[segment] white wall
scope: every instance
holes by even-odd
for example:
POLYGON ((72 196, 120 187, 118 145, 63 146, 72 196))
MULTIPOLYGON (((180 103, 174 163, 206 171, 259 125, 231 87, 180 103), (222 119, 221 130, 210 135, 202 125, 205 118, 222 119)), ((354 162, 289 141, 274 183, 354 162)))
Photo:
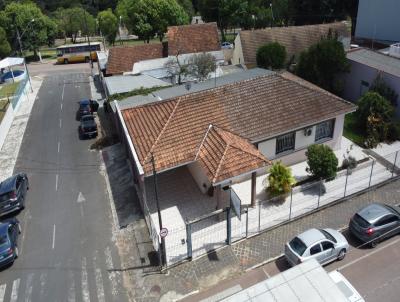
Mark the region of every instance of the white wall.
POLYGON ((204 193, 206 193, 211 185, 205 173, 198 162, 194 162, 187 165, 188 169, 190 172, 193 178, 197 184, 200 190, 204 193))
POLYGON ((3 117, 2 121, 0 123, 0 150, 1 150, 6 137, 13 121, 14 115, 14 111, 11 104, 9 104, 9 105, 4 116, 3 117))
POLYGON ((244 64, 244 60, 242 47, 240 37, 240 32, 236 37, 234 41, 234 48, 232 56, 232 65, 243 64, 244 64))
MULTIPOLYGON (((308 127, 312 129, 312 133, 309 137, 304 135, 304 128, 297 130, 296 133, 295 150, 289 153, 285 153, 276 155, 276 138, 274 138, 258 143, 258 148, 262 154, 266 156, 269 160, 281 160, 284 164, 289 165, 295 164, 302 161, 306 159, 305 153, 307 149, 307 147, 315 143, 316 125, 308 127)), ((341 140, 343 132, 344 118, 344 114, 336 117, 334 127, 333 138, 323 142, 334 150, 340 149, 341 144, 341 140)))

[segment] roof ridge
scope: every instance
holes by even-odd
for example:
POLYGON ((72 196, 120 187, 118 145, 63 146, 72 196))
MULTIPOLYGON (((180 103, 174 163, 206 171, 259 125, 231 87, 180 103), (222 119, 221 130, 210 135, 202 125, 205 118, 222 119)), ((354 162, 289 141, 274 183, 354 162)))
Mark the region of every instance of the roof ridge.
POLYGON ((198 156, 200 152, 200 150, 209 132, 213 126, 213 124, 210 124, 202 140, 196 153, 196 155, 194 159, 195 160, 197 160, 198 156))
POLYGON ((178 100, 173 109, 169 117, 153 144, 145 158, 144 157, 143 163, 147 163, 146 162, 152 153, 157 144, 161 137, 164 132, 165 132, 166 128, 170 122, 175 113, 178 106, 180 102, 180 100, 178 100))
POLYGON ((214 176, 213 179, 212 183, 216 183, 215 182, 218 176, 221 169, 222 164, 224 160, 226 154, 229 146, 228 142, 225 147, 224 153, 223 154, 220 160, 217 168, 216 171, 213 176, 214 176))

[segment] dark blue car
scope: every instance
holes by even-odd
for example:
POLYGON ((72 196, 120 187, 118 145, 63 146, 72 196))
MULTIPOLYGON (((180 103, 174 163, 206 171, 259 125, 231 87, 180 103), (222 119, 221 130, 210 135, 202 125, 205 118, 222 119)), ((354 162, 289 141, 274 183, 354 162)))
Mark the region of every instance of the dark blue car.
POLYGON ((17 243, 20 232, 21 233, 19 221, 15 218, 11 218, 0 222, 0 267, 3 267, 13 263, 18 256, 18 250, 17 243))
POLYGON ((84 100, 79 101, 79 118, 85 115, 89 115, 95 113, 93 112, 97 112, 99 105, 97 101, 88 99, 84 99, 84 100))

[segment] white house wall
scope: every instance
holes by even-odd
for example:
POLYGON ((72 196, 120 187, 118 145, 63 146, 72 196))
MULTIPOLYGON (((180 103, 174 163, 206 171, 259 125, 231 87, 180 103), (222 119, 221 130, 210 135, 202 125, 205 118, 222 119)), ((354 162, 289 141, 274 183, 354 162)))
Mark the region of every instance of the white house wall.
MULTIPOLYGON (((284 164, 289 165, 295 164, 305 160, 306 158, 305 154, 307 147, 315 143, 315 137, 316 125, 308 127, 312 129, 312 133, 309 137, 304 135, 304 128, 300 129, 296 131, 295 139, 295 150, 289 153, 283 153, 282 155, 276 154, 276 138, 274 138, 258 143, 258 148, 262 154, 266 156, 269 160, 281 160, 284 164)), ((340 149, 341 144, 341 140, 343 132, 344 119, 344 115, 340 115, 335 118, 333 137, 329 140, 322 142, 335 150, 340 149)))
POLYGON ((234 48, 232 58, 232 65, 242 64, 246 63, 244 61, 243 53, 240 36, 240 32, 236 37, 234 41, 234 48))
POLYGON ((206 193, 211 184, 208 179, 205 173, 198 162, 194 162, 187 165, 188 169, 190 172, 193 178, 197 184, 202 193, 206 193))

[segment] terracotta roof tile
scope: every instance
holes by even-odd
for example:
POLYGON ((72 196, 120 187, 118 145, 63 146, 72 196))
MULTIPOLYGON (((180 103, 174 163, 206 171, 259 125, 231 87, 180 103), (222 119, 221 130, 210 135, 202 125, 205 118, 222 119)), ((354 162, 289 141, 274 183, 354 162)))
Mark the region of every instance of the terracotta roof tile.
MULTIPOLYGON (((229 150, 229 160, 223 161, 223 168, 216 177, 226 177, 231 173, 229 161, 235 162, 235 158, 246 151, 252 159, 258 155, 240 143, 238 136, 253 143, 299 128, 344 114, 355 110, 356 106, 324 91, 289 78, 286 74, 274 74, 262 76, 167 100, 138 107, 122 110, 122 114, 137 153, 146 175, 150 174, 152 170, 148 152, 152 151, 156 160, 156 170, 159 171, 195 161, 210 124, 226 131, 218 134, 223 140, 212 140, 213 144, 223 144, 227 142, 235 142, 229 150), (231 138, 229 132, 234 133, 231 138)), ((217 163, 221 151, 221 147, 215 147, 213 154, 217 163)), ((215 164, 210 157, 208 164, 211 171, 215 171, 215 164)), ((252 165, 247 159, 242 163, 252 165)), ((233 170, 239 170, 239 166, 233 170)))
POLYGON ((143 60, 154 59, 163 57, 163 47, 162 43, 154 43, 150 44, 146 44, 134 46, 113 47, 109 49, 109 53, 107 65, 106 70, 106 74, 110 75, 121 74, 127 72, 132 71, 133 65, 137 62, 143 60))
POLYGON ((273 42, 277 42, 285 46, 288 59, 294 55, 297 55, 319 41, 323 37, 327 35, 330 29, 334 32, 333 33, 337 32, 339 36, 350 38, 350 33, 345 22, 336 22, 338 23, 333 23, 301 26, 278 27, 256 30, 242 30, 240 33, 240 37, 244 59, 244 63, 251 66, 256 65, 256 52, 259 47, 265 44, 273 42))
POLYGON ((196 156, 196 158, 200 163, 204 170, 210 182, 213 184, 217 183, 225 179, 231 178, 256 169, 266 166, 270 163, 258 150, 255 146, 248 141, 232 133, 214 126, 210 125, 207 131, 196 156))
POLYGON ((168 41, 168 54, 171 55, 190 53, 204 52, 221 50, 216 23, 206 23, 202 24, 196 24, 180 26, 174 26, 168 27, 168 33, 167 31, 168 41))

